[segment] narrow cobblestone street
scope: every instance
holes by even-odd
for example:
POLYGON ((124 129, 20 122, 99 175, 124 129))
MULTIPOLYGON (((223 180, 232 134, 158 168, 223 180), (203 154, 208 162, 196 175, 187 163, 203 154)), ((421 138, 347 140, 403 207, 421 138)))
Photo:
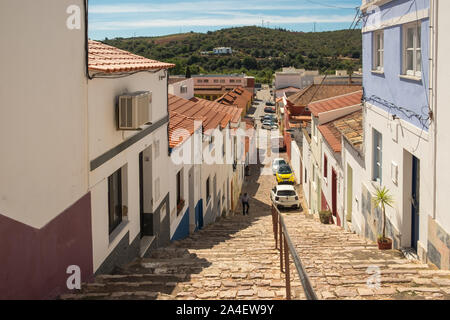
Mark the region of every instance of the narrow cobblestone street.
MULTIPOLYGON (((250 216, 243 217, 239 205, 235 216, 222 219, 184 240, 172 243, 169 247, 155 250, 150 258, 140 259, 110 275, 99 275, 94 283, 84 285, 79 293, 63 295, 63 299, 285 299, 285 287, 284 274, 280 272, 279 252, 274 247, 271 210, 269 193, 275 182, 272 175, 261 175, 261 167, 256 165, 251 167, 251 176, 246 183, 246 190, 250 196, 250 216)), ((409 261, 398 251, 379 252, 376 244, 333 225, 322 225, 317 217, 311 216, 304 212, 289 212, 283 214, 292 240, 303 263, 319 299, 450 299, 450 271, 435 270, 427 265, 409 261), (370 288, 367 284, 370 278, 375 287, 370 288)), ((306 299, 294 266, 291 262, 292 299, 306 299)))
MULTIPOLYGON (((274 247, 274 240, 271 211, 268 200, 270 188, 266 185, 273 182, 271 176, 259 176, 260 168, 253 165, 246 189, 250 196, 250 215, 243 218, 240 205, 237 209, 237 215, 222 219, 184 240, 172 243, 170 247, 155 250, 150 258, 137 260, 130 265, 110 275, 99 275, 94 283, 83 285, 81 292, 65 295, 61 299, 285 299, 285 286, 284 275, 280 272, 278 251, 274 247)), ((298 278, 291 276, 293 298, 304 299, 303 291, 298 278)))

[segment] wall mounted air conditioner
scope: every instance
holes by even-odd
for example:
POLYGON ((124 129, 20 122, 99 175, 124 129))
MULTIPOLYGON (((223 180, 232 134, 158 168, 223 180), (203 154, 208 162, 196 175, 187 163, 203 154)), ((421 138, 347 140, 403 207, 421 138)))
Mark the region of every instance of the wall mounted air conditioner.
POLYGON ((138 92, 130 93, 119 96, 118 129, 121 130, 138 130, 143 125, 147 124, 151 122, 152 98, 152 93, 145 91, 138 92))

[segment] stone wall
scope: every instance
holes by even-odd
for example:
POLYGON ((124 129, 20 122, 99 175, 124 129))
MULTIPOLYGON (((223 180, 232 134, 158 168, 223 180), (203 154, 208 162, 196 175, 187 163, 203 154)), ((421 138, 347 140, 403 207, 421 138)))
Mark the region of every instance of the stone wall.
POLYGON ((450 235, 429 215, 428 224, 428 235, 427 252, 427 256, 428 262, 435 264, 438 268, 443 269, 450 269, 450 235))

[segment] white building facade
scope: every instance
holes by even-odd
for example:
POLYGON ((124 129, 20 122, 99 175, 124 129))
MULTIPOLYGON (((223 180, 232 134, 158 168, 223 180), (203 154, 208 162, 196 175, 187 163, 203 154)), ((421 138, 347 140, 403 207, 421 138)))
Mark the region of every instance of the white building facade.
MULTIPOLYGON (((89 189, 91 193, 94 272, 98 274, 111 272, 113 268, 130 262, 130 257, 143 256, 151 246, 160 246, 168 244, 170 240, 169 190, 170 186, 167 177, 169 171, 168 138, 168 130, 167 69, 173 65, 160 63, 150 64, 137 72, 121 70, 120 61, 111 60, 111 68, 106 63, 96 64, 97 56, 113 52, 117 49, 90 40, 90 61, 89 68, 92 79, 88 81, 88 104, 89 158, 90 167, 89 180, 89 189), (125 108, 119 109, 121 96, 147 91, 146 107, 149 112, 149 118, 137 129, 125 130, 119 128, 120 117, 125 108)), ((138 57, 140 63, 149 63, 144 58, 138 57)))
POLYGON ((428 240, 428 220, 433 214, 433 148, 432 137, 433 127, 428 114, 432 107, 428 101, 430 74, 429 60, 430 56, 430 0, 425 0, 416 1, 381 1, 375 11, 370 5, 377 5, 377 2, 363 4, 362 11, 368 13, 368 18, 363 27, 363 83, 365 91, 364 118, 365 156, 363 182, 361 188, 361 210, 364 222, 364 236, 375 240, 381 232, 381 214, 379 208, 374 208, 371 200, 376 187, 387 187, 395 201, 394 208, 387 208, 387 232, 389 237, 393 239, 394 248, 413 248, 424 261, 430 248, 428 240))

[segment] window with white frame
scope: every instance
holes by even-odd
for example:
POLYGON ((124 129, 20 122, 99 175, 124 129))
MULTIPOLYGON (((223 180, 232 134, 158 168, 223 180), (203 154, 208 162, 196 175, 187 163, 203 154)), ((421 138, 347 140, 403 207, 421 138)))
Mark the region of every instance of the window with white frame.
POLYGON ((380 31, 376 31, 374 34, 374 41, 373 46, 374 50, 373 57, 373 70, 379 71, 383 71, 384 67, 384 31, 382 30, 380 31))
POLYGON ((182 85, 180 88, 180 92, 181 94, 186 93, 187 93, 188 89, 189 88, 185 85, 182 85))
POLYGON ((109 235, 121 224, 123 216, 122 195, 122 169, 119 169, 110 176, 108 178, 108 206, 109 228, 109 235))
POLYGON ((419 77, 421 77, 422 69, 421 39, 421 22, 414 22, 414 23, 403 26, 403 71, 404 75, 419 77))
POLYGON ((382 137, 381 133, 374 129, 373 130, 373 181, 379 181, 381 185, 382 177, 382 137))

